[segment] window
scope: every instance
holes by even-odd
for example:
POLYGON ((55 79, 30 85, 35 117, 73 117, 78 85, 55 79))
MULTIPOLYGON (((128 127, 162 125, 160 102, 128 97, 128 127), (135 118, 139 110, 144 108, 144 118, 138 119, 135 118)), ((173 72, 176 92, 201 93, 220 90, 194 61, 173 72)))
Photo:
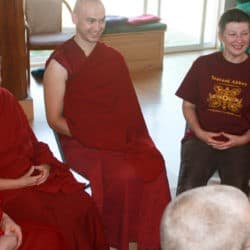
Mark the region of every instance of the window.
MULTIPOLYGON (((187 1, 183 0, 128 0, 124 1, 118 0, 103 0, 106 10, 107 15, 136 16, 145 13, 157 15, 161 17, 161 21, 167 24, 167 30, 165 36, 165 52, 171 52, 193 50, 215 48, 217 40, 217 24, 218 18, 224 8, 225 0, 191 0, 187 1)), ((67 11, 63 8, 63 27, 66 28, 74 26, 72 22, 71 17, 67 11)), ((31 60, 32 64, 49 54, 51 52, 31 52, 31 60)), ((73 9, 75 0, 67 0, 73 9)))
MULTIPOLYGON (((165 38, 165 44, 166 52, 172 52, 176 51, 200 49, 215 48, 217 40, 217 21, 220 14, 224 8, 225 0, 191 0, 187 1, 181 0, 128 0, 124 1, 118 0, 103 0, 106 10, 107 15, 135 16, 147 13, 160 16, 162 21, 167 24, 167 30, 165 38)), ((73 25, 69 16, 68 19, 68 23, 63 26, 73 25)), ((68 0, 72 7, 74 6, 75 0, 68 0)))
POLYGON ((162 0, 160 8, 160 14, 162 21, 166 23, 168 27, 166 32, 165 43, 166 52, 171 52, 189 50, 215 48, 217 44, 217 24, 218 18, 222 10, 223 0, 194 0, 184 1, 178 0, 174 1, 168 0, 162 0))
POLYGON ((144 0, 128 0, 124 1, 114 0, 103 0, 103 2, 105 6, 107 15, 113 15, 130 16, 134 16, 143 14, 144 10, 144 0))

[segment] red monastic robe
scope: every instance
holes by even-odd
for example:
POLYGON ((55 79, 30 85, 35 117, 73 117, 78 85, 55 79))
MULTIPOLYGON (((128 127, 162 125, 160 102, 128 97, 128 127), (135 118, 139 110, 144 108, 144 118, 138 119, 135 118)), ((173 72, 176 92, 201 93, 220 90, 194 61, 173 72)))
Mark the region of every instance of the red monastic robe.
POLYGON ((2 208, 6 213, 16 221, 26 221, 55 227, 62 234, 67 248, 73 250, 93 250, 108 249, 99 217, 96 206, 88 194, 84 192, 82 184, 76 182, 70 171, 61 163, 54 158, 47 145, 41 142, 38 142, 31 129, 23 111, 13 96, 6 90, 0 87, 0 136, 1 140, 0 149, 0 178, 17 178, 25 174, 32 165, 47 164, 51 166, 50 176, 46 182, 38 186, 9 190, 1 190, 0 194, 3 199, 2 208))
MULTIPOLYGON (((22 243, 19 249, 20 250, 68 250, 65 245, 64 240, 61 235, 59 231, 58 231, 53 227, 24 222, 15 222, 21 226, 22 236, 22 243)), ((1 207, 0 208, 0 222, 2 219, 2 215, 3 213, 1 207)), ((4 231, 0 228, 0 238, 3 234, 4 236, 4 231)))
POLYGON ((22 245, 20 246, 19 250, 70 250, 65 244, 64 240, 60 232, 54 228, 50 226, 38 225, 39 224, 28 223, 20 222, 22 223, 17 223, 21 226, 23 237, 22 245))
POLYGON ((53 53, 48 62, 53 59, 59 62, 68 72, 68 79, 66 83, 66 90, 64 100, 64 115, 72 134, 71 138, 61 135, 60 136, 65 158, 70 167, 90 180, 93 197, 101 213, 110 245, 121 250, 127 250, 129 241, 136 241, 140 250, 151 249, 160 249, 160 240, 159 227, 162 214, 170 199, 170 195, 163 157, 155 146, 148 132, 127 67, 122 56, 115 50, 99 42, 87 58, 84 53, 72 38, 53 53))

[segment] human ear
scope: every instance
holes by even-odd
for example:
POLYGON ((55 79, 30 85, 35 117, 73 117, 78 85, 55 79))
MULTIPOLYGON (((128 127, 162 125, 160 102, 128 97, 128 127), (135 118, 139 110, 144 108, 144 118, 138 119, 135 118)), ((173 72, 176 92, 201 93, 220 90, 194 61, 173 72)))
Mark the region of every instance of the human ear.
POLYGON ((76 13, 74 11, 72 14, 72 22, 76 25, 78 22, 78 17, 76 13))

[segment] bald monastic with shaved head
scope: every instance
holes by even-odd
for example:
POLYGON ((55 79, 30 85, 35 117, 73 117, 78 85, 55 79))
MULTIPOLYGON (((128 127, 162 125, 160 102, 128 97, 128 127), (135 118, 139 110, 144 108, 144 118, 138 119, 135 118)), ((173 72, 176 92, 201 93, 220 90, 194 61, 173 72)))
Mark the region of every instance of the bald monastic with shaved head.
POLYGON ((102 5, 104 9, 104 6, 102 2, 103 1, 97 0, 76 0, 75 5, 73 9, 74 13, 75 12, 79 11, 82 6, 84 6, 84 4, 92 3, 96 3, 102 5))
POLYGON ((52 129, 58 133, 66 161, 70 167, 85 177, 90 181, 92 195, 98 207, 108 240, 111 247, 120 250, 128 250, 131 243, 137 245, 140 250, 152 249, 156 250, 160 249, 160 220, 165 207, 170 200, 170 195, 164 159, 152 140, 145 123, 143 115, 125 60, 120 52, 100 41, 105 25, 105 9, 101 1, 95 0, 78 0, 72 15, 72 19, 76 27, 76 35, 56 49, 47 62, 44 80, 45 99, 47 120, 52 129))
POLYGON ((248 249, 250 236, 250 207, 248 197, 240 190, 231 186, 221 185, 211 185, 197 188, 182 193, 169 204, 163 215, 161 225, 161 242, 162 250, 244 250, 248 249))

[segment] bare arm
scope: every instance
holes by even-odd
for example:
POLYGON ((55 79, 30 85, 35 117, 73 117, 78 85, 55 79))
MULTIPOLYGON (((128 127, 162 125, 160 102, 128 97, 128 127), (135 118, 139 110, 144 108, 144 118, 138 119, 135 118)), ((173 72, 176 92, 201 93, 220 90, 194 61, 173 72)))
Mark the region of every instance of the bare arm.
POLYGON ((215 147, 219 144, 223 143, 222 142, 214 139, 214 137, 222 135, 220 134, 222 133, 217 133, 206 131, 200 127, 196 112, 196 108, 195 105, 189 102, 184 100, 183 102, 183 106, 182 107, 184 116, 188 124, 191 129, 199 139, 212 146, 215 147))
POLYGON ((37 166, 32 166, 24 175, 18 178, 14 179, 0 178, 0 190, 6 190, 22 188, 30 186, 36 186, 41 184, 45 182, 47 179, 49 175, 50 170, 50 166, 45 164, 37 166))
POLYGON ((221 150, 222 150, 246 144, 250 142, 250 130, 248 130, 245 134, 238 136, 240 135, 234 135, 222 132, 217 133, 206 131, 201 128, 196 114, 195 105, 189 102, 185 101, 183 101, 183 113, 186 120, 191 129, 199 139, 210 145, 216 149, 221 150), (215 138, 219 136, 227 137, 227 141, 221 141, 215 138))
POLYGON ((63 116, 64 97, 67 77, 67 73, 66 69, 55 60, 51 60, 45 72, 44 79, 44 93, 46 112, 47 119, 48 123, 52 129, 59 133, 64 135, 71 136, 71 134, 65 118, 63 116))
POLYGON ((202 132, 202 130, 198 121, 195 108, 196 109, 195 105, 189 102, 184 100, 182 106, 183 114, 188 124, 188 125, 191 129, 196 135, 196 136, 200 133, 198 132, 202 132))

